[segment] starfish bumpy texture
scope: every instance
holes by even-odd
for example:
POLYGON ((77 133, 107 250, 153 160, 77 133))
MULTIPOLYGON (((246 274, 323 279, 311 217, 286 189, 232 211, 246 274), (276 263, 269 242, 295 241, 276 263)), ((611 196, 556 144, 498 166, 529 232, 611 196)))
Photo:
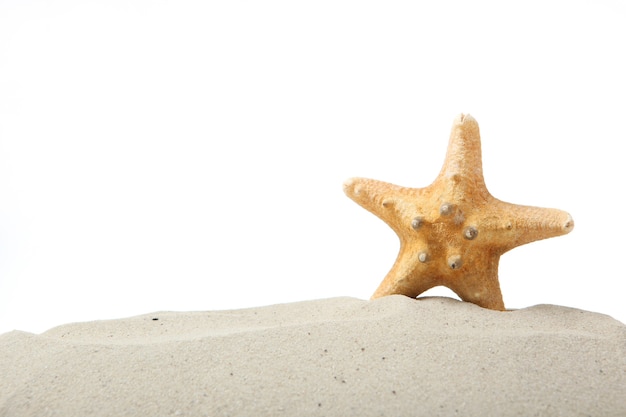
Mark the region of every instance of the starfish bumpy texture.
POLYGON ((562 210, 516 205, 497 200, 488 192, 483 178, 479 129, 476 120, 469 115, 462 114, 454 120, 446 157, 442 170, 433 183, 425 188, 407 188, 371 179, 353 178, 343 183, 346 195, 383 220, 393 229, 400 239, 400 250, 394 265, 373 295, 372 299, 394 294, 402 294, 413 298, 433 287, 442 285, 451 289, 464 301, 471 302, 485 308, 505 310, 498 279, 498 265, 500 256, 515 247, 535 241, 569 233, 574 225, 572 217, 562 210))

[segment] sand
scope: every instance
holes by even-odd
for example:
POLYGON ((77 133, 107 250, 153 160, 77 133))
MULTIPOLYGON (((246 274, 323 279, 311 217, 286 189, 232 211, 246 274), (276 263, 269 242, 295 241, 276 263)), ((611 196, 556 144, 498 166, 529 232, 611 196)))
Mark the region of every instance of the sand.
POLYGON ((626 326, 605 315, 559 306, 541 305, 510 312, 496 312, 448 298, 409 299, 403 296, 390 296, 372 302, 342 297, 232 311, 192 312, 160 312, 125 319, 63 325, 39 335, 16 331, 0 335, 0 416, 360 416, 626 416, 626 326))

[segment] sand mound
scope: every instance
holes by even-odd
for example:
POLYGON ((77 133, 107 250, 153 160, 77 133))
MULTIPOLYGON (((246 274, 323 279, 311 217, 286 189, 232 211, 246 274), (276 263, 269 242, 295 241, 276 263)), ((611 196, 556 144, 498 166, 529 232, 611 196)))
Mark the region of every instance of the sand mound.
POLYGON ((327 299, 233 311, 193 312, 162 312, 118 320, 63 325, 39 335, 16 331, 0 335, 0 416, 300 416, 309 415, 332 416, 557 416, 626 416, 626 326, 608 316, 559 306, 542 305, 510 312, 496 312, 447 298, 410 299, 402 296, 390 296, 372 302, 349 298, 327 299))

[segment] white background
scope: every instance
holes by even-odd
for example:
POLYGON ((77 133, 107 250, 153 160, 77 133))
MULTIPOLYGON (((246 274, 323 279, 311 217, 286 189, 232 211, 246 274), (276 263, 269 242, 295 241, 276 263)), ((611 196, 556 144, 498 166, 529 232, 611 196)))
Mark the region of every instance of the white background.
MULTIPOLYGON (((232 309, 339 296, 368 299, 392 265, 398 250, 398 239, 384 223, 344 196, 341 185, 350 176, 364 176, 412 187, 428 186, 443 164, 451 123, 458 113, 471 113, 480 123, 486 184, 494 197, 514 203, 558 208, 571 212, 577 225, 571 234, 518 247, 500 258, 500 280, 507 308, 522 308, 545 302, 605 313, 626 323, 624 242, 626 231, 624 208, 626 95, 626 11, 622 1, 451 2, 381 1, 198 1, 170 0, 70 1, 0 0, 0 332, 18 329, 37 333, 66 322, 117 318, 163 310, 182 311, 232 309)), ((427 293, 455 296, 444 287, 427 293)))

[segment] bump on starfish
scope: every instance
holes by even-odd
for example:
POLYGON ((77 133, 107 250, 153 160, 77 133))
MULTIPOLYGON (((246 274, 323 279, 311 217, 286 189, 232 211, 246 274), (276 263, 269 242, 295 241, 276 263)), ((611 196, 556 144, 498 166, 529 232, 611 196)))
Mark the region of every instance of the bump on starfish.
POLYGON ((383 220, 393 229, 400 239, 400 250, 394 265, 373 295, 372 299, 394 294, 402 294, 413 298, 434 286, 447 286, 464 301, 471 302, 485 308, 505 310, 498 279, 498 265, 500 256, 515 247, 535 241, 570 233, 575 223, 567 212, 555 209, 516 205, 498 200, 488 192, 483 177, 480 135, 477 122, 472 116, 460 114, 453 122, 447 153, 441 172, 430 186, 423 188, 407 188, 371 179, 351 178, 344 183, 344 191, 348 197, 383 220))

